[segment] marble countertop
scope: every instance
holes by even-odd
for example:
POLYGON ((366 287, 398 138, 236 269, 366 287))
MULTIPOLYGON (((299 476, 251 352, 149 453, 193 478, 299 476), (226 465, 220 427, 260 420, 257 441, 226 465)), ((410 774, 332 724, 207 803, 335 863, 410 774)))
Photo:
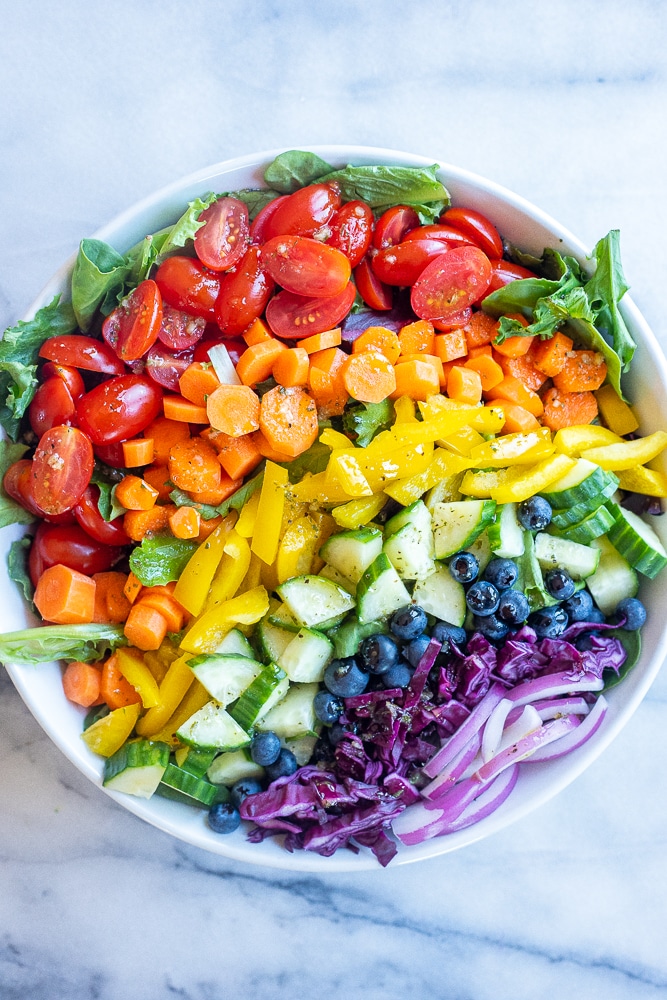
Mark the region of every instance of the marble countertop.
MULTIPOLYGON (((396 0, 341 0, 335 5, 286 0, 114 3, 30 0, 5 11, 0 46, 0 324, 14 323, 80 239, 151 191, 209 163, 254 150, 322 143, 354 143, 410 150, 484 174, 539 205, 590 245, 611 228, 621 228, 624 266, 634 298, 664 347, 667 343, 663 297, 667 222, 664 163, 667 152, 667 8, 657 0, 555 3, 426 0, 409 6, 396 0)), ((647 1000, 667 995, 664 919, 667 894, 667 746, 667 677, 661 675, 623 733, 589 770, 556 798, 509 829, 456 853, 415 865, 355 874, 319 875, 276 871, 234 862, 179 843, 120 808, 89 782, 53 747, 0 668, 0 994, 3 1000, 143 1000, 313 996, 463 1000, 531 1000, 538 995, 647 1000)))

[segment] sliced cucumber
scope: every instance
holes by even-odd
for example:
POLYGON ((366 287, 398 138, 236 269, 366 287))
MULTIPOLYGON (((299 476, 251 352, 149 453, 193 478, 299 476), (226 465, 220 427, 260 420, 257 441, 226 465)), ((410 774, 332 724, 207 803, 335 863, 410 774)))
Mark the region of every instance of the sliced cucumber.
POLYGON ((424 532, 429 532, 431 529, 431 524, 432 520, 430 512, 421 498, 400 511, 387 521, 384 528, 385 540, 401 529, 408 525, 412 525, 424 532))
POLYGON ((250 644, 244 635, 237 629, 232 629, 223 639, 217 648, 216 653, 232 654, 254 659, 254 653, 250 644))
POLYGON ((491 547, 487 529, 476 538, 472 544, 468 545, 466 550, 474 555, 478 562, 480 574, 482 573, 494 555, 491 547))
POLYGON ((198 680, 213 698, 224 707, 237 699, 262 671, 264 665, 244 655, 230 654, 204 654, 188 660, 188 665, 198 680))
POLYGON ((185 722, 176 733, 177 738, 187 745, 206 749, 229 750, 235 750, 250 744, 250 737, 223 707, 214 700, 205 705, 185 722))
POLYGON ((458 627, 463 625, 466 615, 466 603, 464 587, 452 578, 447 566, 438 565, 435 571, 427 578, 416 583, 413 592, 412 598, 415 603, 423 608, 427 613, 458 627))
POLYGON ((340 572, 345 577, 355 583, 360 579, 367 567, 371 564, 382 549, 382 533, 378 528, 364 527, 359 529, 341 532, 330 536, 320 550, 321 558, 340 572))
POLYGON ((410 595, 394 567, 385 553, 381 552, 359 581, 357 588, 357 616, 360 623, 366 623, 374 620, 386 618, 396 610, 412 602, 410 595))
POLYGON ((589 544, 600 552, 600 558, 597 570, 586 581, 586 585, 597 605, 606 616, 612 614, 620 601, 628 597, 634 597, 638 590, 638 577, 635 571, 606 537, 598 537, 589 544))
POLYGON ((255 633, 261 652, 266 660, 272 662, 276 662, 284 650, 292 640, 294 636, 293 632, 278 626, 272 624, 267 617, 261 620, 258 625, 255 633))
POLYGON ((319 684, 297 684, 291 685, 285 697, 268 712, 258 724, 259 730, 275 732, 281 739, 296 738, 317 734, 318 724, 313 705, 313 700, 319 689, 319 684))
POLYGON ((540 495, 544 497, 554 509, 562 509, 588 502, 590 498, 598 497, 601 491, 607 489, 612 483, 618 485, 618 478, 611 472, 601 469, 598 465, 580 457, 573 468, 559 480, 551 484, 548 491, 541 491, 540 495))
POLYGON ((588 545, 583 545, 542 532, 535 535, 535 554, 540 566, 544 569, 559 567, 568 571, 574 580, 585 579, 596 571, 600 557, 599 550, 588 545))
POLYGON ((494 519, 496 504, 494 500, 475 500, 436 504, 432 510, 435 551, 435 559, 443 559, 468 548, 494 519))
POLYGON ((517 503, 508 503, 496 508, 495 520, 488 526, 487 532, 490 544, 494 556, 501 558, 515 559, 522 555, 525 549, 524 533, 517 517, 517 503))
POLYGON ((583 520, 605 503, 617 491, 617 483, 611 479, 608 484, 600 489, 599 494, 587 498, 582 502, 568 508, 552 510, 552 524, 560 530, 583 520))
POLYGON ((270 609, 268 619, 270 623, 293 633, 298 632, 300 626, 296 619, 284 602, 279 602, 275 607, 270 609))
POLYGON ((197 748, 185 747, 180 747, 174 752, 174 757, 177 765, 181 768, 198 777, 203 777, 211 764, 215 756, 217 751, 213 750, 201 750, 197 748))
POLYGON ((386 622, 376 621, 370 621, 362 624, 354 617, 346 621, 336 629, 329 634, 334 646, 334 654, 336 658, 343 658, 354 656, 358 651, 362 641, 372 635, 389 632, 386 622))
POLYGON ((331 565, 325 564, 320 571, 318 575, 330 580, 348 592, 354 597, 356 590, 356 584, 351 581, 331 565))
POLYGON ((169 763, 156 790, 156 794, 192 805, 197 805, 206 809, 215 801, 218 791, 215 785, 172 763, 169 763))
POLYGON ((464 472, 460 472, 447 477, 439 482, 425 493, 424 500, 425 504, 431 513, 433 513, 434 508, 438 503, 460 501, 462 496, 459 488, 463 480, 464 472))
POLYGON ((268 664, 229 710, 229 714, 239 725, 244 730, 249 732, 257 723, 286 693, 289 687, 289 681, 285 673, 277 664, 268 664))
POLYGON ((302 628, 297 633, 278 659, 277 663, 285 672, 290 681, 306 683, 322 681, 325 668, 333 655, 334 646, 327 636, 315 630, 302 628))
POLYGON ((300 625, 308 627, 334 627, 354 606, 354 599, 346 590, 326 578, 315 575, 306 575, 288 580, 278 587, 278 593, 300 625))
POLYGON ((565 528, 550 528, 550 534, 586 545, 594 538, 606 534, 614 523, 616 517, 605 505, 601 505, 582 520, 576 523, 569 525, 565 528))
POLYGON ((262 778, 264 774, 264 768, 252 761, 246 749, 218 754, 210 765, 206 774, 209 781, 217 785, 231 786, 240 780, 248 778, 262 778))
POLYGON ((390 535, 384 543, 383 550, 402 579, 407 580, 423 580, 435 570, 433 537, 430 525, 425 529, 412 523, 407 523, 390 535))
POLYGON ((635 513, 622 507, 616 507, 616 519, 608 532, 608 539, 630 565, 644 575, 653 578, 667 565, 667 552, 653 527, 635 513))
POLYGON ((126 743, 116 752, 105 760, 102 785, 113 790, 148 799, 154 794, 169 763, 170 751, 165 743, 147 740, 136 740, 126 743))
POLYGON ((284 746, 293 753, 300 767, 308 764, 313 754, 318 737, 314 735, 297 738, 286 738, 282 741, 284 746))

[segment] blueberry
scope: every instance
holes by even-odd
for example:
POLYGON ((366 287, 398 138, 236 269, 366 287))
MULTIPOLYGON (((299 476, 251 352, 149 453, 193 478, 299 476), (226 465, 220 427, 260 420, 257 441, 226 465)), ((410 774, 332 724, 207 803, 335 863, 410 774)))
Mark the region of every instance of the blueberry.
POLYGON ((575 585, 569 573, 560 567, 556 567, 547 571, 544 577, 544 582, 547 590, 551 596, 560 601, 566 600, 572 597, 575 592, 575 585))
POLYGON ((233 786, 230 792, 232 804, 238 808, 243 800, 250 795, 256 794, 264 790, 261 782, 256 779, 248 778, 238 780, 233 786))
POLYGON ((519 504, 517 511, 517 516, 520 523, 526 530, 537 531, 542 530, 547 527, 551 521, 552 513, 552 509, 549 503, 543 498, 539 496, 534 496, 519 504))
POLYGON ((479 564, 477 559, 472 553, 465 551, 461 551, 453 556, 449 564, 449 571, 454 580, 460 583, 465 584, 473 582, 477 577, 479 573, 479 564))
POLYGON ((466 645, 467 639, 467 634, 464 628, 455 626, 443 621, 439 621, 434 626, 431 632, 433 638, 442 643, 443 647, 451 643, 455 645, 460 649, 466 645))
POLYGON ((280 753, 281 745, 279 737, 273 731, 257 732, 251 742, 250 752, 252 760, 257 764, 263 766, 267 766, 274 763, 280 753))
POLYGON ((500 591, 508 589, 512 587, 518 578, 518 568, 515 562, 506 558, 494 558, 489 562, 484 571, 483 578, 491 583, 500 591))
POLYGON ((387 635, 380 633, 364 638, 357 654, 360 666, 364 670, 376 674, 382 674, 398 661, 399 651, 395 642, 387 635))
POLYGON ((355 722, 342 723, 338 721, 333 724, 329 731, 329 740, 332 746, 336 746, 346 734, 350 734, 355 735, 358 729, 358 724, 355 722))
POLYGON ((584 588, 574 592, 571 597, 564 601, 562 606, 567 613, 570 622, 590 621, 590 615, 594 608, 594 603, 589 591, 584 588))
POLYGON ((240 814, 237 807, 230 802, 219 802, 210 807, 208 814, 208 823, 213 832, 220 834, 229 834, 236 830, 240 824, 240 814))
POLYGON ((557 605, 543 608, 536 611, 531 614, 528 619, 528 624, 535 632, 539 638, 555 638, 563 632, 568 624, 568 616, 561 606, 557 605))
POLYGON ((320 690, 315 696, 313 704, 316 717, 325 725, 329 725, 337 721, 344 709, 343 701, 338 697, 325 690, 320 690))
POLYGON ((430 643, 429 636, 425 634, 413 640, 403 650, 404 655, 411 666, 416 667, 423 656, 430 643))
POLYGON ((383 674, 381 678, 383 686, 387 689, 396 688, 406 688, 409 684, 412 678, 413 671, 409 664, 405 661, 400 661, 389 669, 390 670, 383 674))
POLYGON ((485 580, 481 580, 472 584, 468 589, 466 596, 466 603, 470 611, 477 615, 482 616, 492 614, 496 611, 499 605, 499 592, 493 584, 485 580))
POLYGON ((530 606, 528 600, 522 591, 514 590, 510 589, 503 592, 500 596, 498 608, 495 615, 504 623, 511 626, 523 623, 527 618, 530 612, 530 606))
POLYGON ((369 679, 369 675, 360 669, 354 656, 341 659, 334 659, 326 668, 324 676, 324 684, 330 693, 341 698, 353 697, 365 692, 369 679))
POLYGON ((390 620, 390 630, 397 638, 408 641, 418 637, 425 631, 427 624, 427 617, 425 611, 417 605, 408 605, 393 613, 390 620))
POLYGON ((482 616, 473 616, 473 629, 492 641, 497 641, 505 638, 509 631, 509 626, 502 621, 496 614, 491 614, 482 616))
POLYGON ((626 630, 633 631, 640 629, 645 623, 647 616, 646 610, 642 602, 635 598, 626 598, 618 604, 616 611, 616 617, 619 619, 625 618, 625 622, 621 627, 626 630))
POLYGON ((282 747, 277 760, 266 768, 266 774, 270 782, 272 782, 281 777, 294 774, 298 767, 298 764, 295 755, 289 750, 282 747))
POLYGON ((593 623, 604 623, 606 619, 602 611, 598 607, 593 607, 587 617, 586 621, 593 623))

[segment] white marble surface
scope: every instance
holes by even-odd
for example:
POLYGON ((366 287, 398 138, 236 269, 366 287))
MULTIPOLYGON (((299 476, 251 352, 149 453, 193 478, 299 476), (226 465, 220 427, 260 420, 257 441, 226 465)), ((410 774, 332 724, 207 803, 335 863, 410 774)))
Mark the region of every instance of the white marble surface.
MULTIPOLYGON (((667 341, 664 316, 667 123, 667 8, 659 0, 535 2, 342 0, 335 4, 284 0, 115 3, 31 0, 4 8, 0 48, 0 324, 14 323, 80 238, 147 193, 201 166, 253 150, 322 142, 369 144, 410 150, 487 175, 538 204, 591 245, 611 227, 621 228, 625 267, 635 299, 664 345, 667 341)), ((121 809, 83 778, 51 744, 0 671, 0 997, 4 1000, 143 1000, 313 996, 463 1000, 529 1000, 542 995, 611 1000, 667 996, 665 908, 667 889, 667 680, 661 675, 625 731, 595 765, 549 805, 489 840, 429 863, 368 873, 318 876, 272 871, 227 861, 174 841, 121 809)))

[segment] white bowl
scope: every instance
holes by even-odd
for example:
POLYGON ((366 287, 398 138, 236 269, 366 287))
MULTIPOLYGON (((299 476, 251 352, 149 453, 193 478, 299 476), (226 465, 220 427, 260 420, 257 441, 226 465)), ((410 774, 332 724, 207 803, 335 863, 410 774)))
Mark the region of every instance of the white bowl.
MULTIPOLYGON (((608 693, 609 710, 601 728, 581 749, 550 763, 525 766, 511 796, 495 813, 471 828, 409 848, 401 846, 392 865, 413 862, 457 850, 511 824, 557 794, 589 766, 621 730, 641 702, 658 671, 667 650, 667 627, 660 600, 661 581, 643 580, 641 593, 650 613, 644 631, 641 661, 623 682, 608 693)), ((202 849, 239 860, 279 868, 325 872, 369 869, 378 865, 367 849, 357 855, 342 849, 329 859, 303 851, 290 854, 271 838, 260 844, 248 844, 244 829, 223 837, 209 831, 205 812, 158 797, 148 801, 113 792, 106 792, 122 806, 162 830, 202 849)), ((148 234, 174 222, 188 201, 207 192, 263 186, 263 169, 280 150, 272 150, 220 163, 184 178, 135 205, 94 234, 123 252, 148 234)), ((589 251, 556 221, 508 190, 459 168, 443 164, 438 174, 457 204, 473 206, 490 217, 505 237, 525 250, 539 253, 549 245, 585 261, 589 251)), ((11 666, 7 669, 25 703, 51 739, 85 776, 101 788, 102 763, 81 740, 82 712, 63 697, 59 664, 34 666, 11 666)), ((627 295, 623 302, 622 313, 639 346, 627 384, 629 395, 636 405, 644 434, 667 426, 667 365, 651 330, 627 295)), ((431 165, 434 159, 376 147, 318 146, 311 149, 333 165, 370 164, 431 165)), ((13 583, 0 611, 0 631, 10 631, 34 623, 13 583)), ((25 315, 29 318, 58 292, 67 293, 72 260, 58 271, 25 315)), ((3 556, 21 532, 19 528, 2 531, 0 542, 3 556)))

